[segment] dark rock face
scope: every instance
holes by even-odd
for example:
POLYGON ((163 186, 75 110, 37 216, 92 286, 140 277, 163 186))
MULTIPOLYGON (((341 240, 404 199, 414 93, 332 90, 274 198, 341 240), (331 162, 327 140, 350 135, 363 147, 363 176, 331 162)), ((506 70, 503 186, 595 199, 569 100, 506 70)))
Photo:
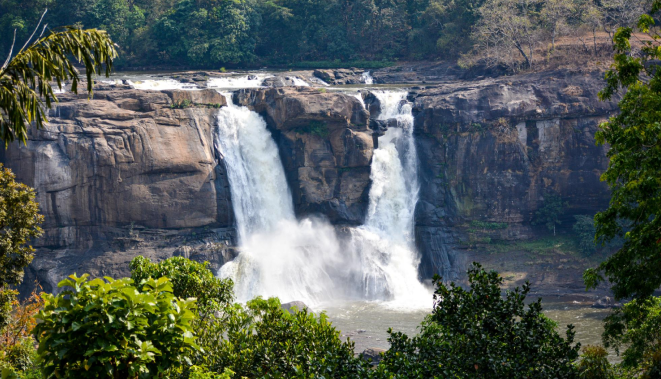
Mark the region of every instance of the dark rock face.
POLYGON ((204 229, 208 243, 230 243, 235 240, 234 223, 229 187, 224 166, 216 157, 214 146, 215 109, 202 107, 171 109, 172 101, 187 100, 195 103, 224 104, 225 98, 214 91, 207 90, 192 92, 174 91, 164 92, 138 91, 122 86, 98 86, 91 101, 84 95, 65 94, 60 96, 60 102, 50 113, 51 121, 44 130, 31 130, 27 146, 12 144, 4 154, 2 161, 17 174, 19 180, 35 188, 42 212, 45 216, 44 236, 33 244, 38 250, 37 257, 29 270, 26 285, 35 277, 49 290, 62 278, 74 272, 118 277, 128 275, 127 261, 137 254, 136 249, 153 256, 170 256, 194 229, 204 229))
POLYGON ((466 262, 462 262, 461 248, 468 238, 466 231, 472 221, 503 224, 503 228, 483 231, 484 237, 513 240, 530 238, 536 232, 529 226, 535 211, 542 205, 545 194, 557 192, 568 205, 565 225, 571 225, 572 215, 593 214, 605 207, 609 199, 608 187, 599 180, 608 163, 605 146, 595 146, 594 135, 599 123, 618 110, 615 102, 599 102, 596 95, 603 85, 600 73, 584 74, 546 73, 494 80, 443 85, 421 91, 414 101, 416 142, 420 161, 421 192, 416 212, 416 232, 417 244, 422 254, 421 274, 426 278, 438 272, 451 281, 462 275, 466 262))
POLYGON ((315 214, 325 215, 332 223, 356 225, 363 223, 368 203, 368 194, 371 160, 374 147, 371 129, 367 127, 369 114, 355 97, 338 93, 321 93, 317 89, 297 89, 242 90, 236 93, 234 102, 251 108, 264 116, 278 144, 285 171, 294 198, 295 212, 300 216, 315 214))

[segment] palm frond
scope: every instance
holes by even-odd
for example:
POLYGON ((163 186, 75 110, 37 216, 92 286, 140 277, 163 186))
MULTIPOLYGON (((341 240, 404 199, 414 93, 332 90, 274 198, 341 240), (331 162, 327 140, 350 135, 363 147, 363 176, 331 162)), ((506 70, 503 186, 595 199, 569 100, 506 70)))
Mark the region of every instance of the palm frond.
POLYGON ((57 98, 51 85, 54 81, 60 89, 64 81, 72 80, 71 91, 77 93, 80 80, 80 73, 69 58, 70 55, 79 63, 84 65, 87 82, 87 91, 91 97, 93 90, 93 75, 104 73, 107 77, 111 73, 113 61, 117 56, 116 47, 106 32, 94 29, 84 30, 66 26, 63 31, 53 32, 47 36, 39 39, 27 48, 19 52, 0 72, 0 138, 7 144, 17 139, 26 144, 28 127, 33 123, 40 129, 47 120, 44 106, 49 108, 57 98))

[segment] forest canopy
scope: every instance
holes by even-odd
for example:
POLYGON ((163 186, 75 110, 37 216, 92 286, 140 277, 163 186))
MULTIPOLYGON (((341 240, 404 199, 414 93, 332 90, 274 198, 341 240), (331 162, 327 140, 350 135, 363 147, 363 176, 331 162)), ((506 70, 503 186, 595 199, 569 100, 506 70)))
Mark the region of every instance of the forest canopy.
POLYGON ((462 57, 489 63, 520 64, 525 67, 533 67, 535 61, 543 58, 538 49, 553 51, 560 37, 570 35, 579 39, 586 52, 597 49, 597 35, 610 37, 621 26, 631 26, 648 7, 649 0, 76 0, 0 0, 0 53, 7 54, 16 29, 18 41, 25 40, 32 31, 44 9, 49 9, 45 19, 51 29, 65 24, 106 30, 120 47, 120 59, 115 63, 118 68, 165 67, 191 67, 206 68, 290 65, 304 66, 306 62, 382 62, 428 60, 450 60, 462 57))

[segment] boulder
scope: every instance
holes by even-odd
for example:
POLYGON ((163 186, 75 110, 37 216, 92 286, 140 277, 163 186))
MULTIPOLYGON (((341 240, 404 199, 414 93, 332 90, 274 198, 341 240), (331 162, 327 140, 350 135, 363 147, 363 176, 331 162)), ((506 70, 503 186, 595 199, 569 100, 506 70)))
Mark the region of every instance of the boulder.
POLYGON ((359 355, 362 359, 368 362, 373 366, 377 366, 383 358, 383 354, 387 352, 387 350, 378 348, 367 348, 359 355))
POLYGON ((300 311, 307 310, 308 308, 306 304, 301 301, 292 301, 294 302, 289 302, 281 305, 281 308, 293 314, 296 311, 300 311))
POLYGON ((620 303, 616 303, 613 298, 606 296, 600 298, 592 304, 592 308, 603 309, 617 308, 622 306, 622 304, 620 303))
POLYGON ((299 216, 321 214, 327 217, 332 223, 356 225, 363 223, 368 202, 370 167, 374 146, 372 130, 368 128, 369 114, 355 97, 341 93, 321 92, 315 89, 298 87, 300 88, 252 89, 238 91, 235 95, 235 102, 247 106, 263 115, 274 134, 292 193, 296 212, 299 216))

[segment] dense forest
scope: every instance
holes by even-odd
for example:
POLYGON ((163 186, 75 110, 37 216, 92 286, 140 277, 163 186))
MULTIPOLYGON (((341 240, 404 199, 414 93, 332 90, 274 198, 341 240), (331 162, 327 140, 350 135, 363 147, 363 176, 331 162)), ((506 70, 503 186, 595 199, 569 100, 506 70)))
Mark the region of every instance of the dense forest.
POLYGON ((49 9, 43 21, 52 29, 66 24, 107 30, 120 48, 119 68, 138 67, 197 67, 201 68, 277 66, 311 67, 311 62, 348 63, 369 68, 396 61, 445 60, 462 58, 467 62, 476 60, 533 66, 540 49, 552 52, 559 37, 570 35, 579 39, 586 52, 597 49, 597 35, 612 35, 619 26, 631 26, 652 0, 76 0, 0 0, 0 52, 6 55, 10 48, 14 31, 19 45, 32 33, 44 10, 49 9))

